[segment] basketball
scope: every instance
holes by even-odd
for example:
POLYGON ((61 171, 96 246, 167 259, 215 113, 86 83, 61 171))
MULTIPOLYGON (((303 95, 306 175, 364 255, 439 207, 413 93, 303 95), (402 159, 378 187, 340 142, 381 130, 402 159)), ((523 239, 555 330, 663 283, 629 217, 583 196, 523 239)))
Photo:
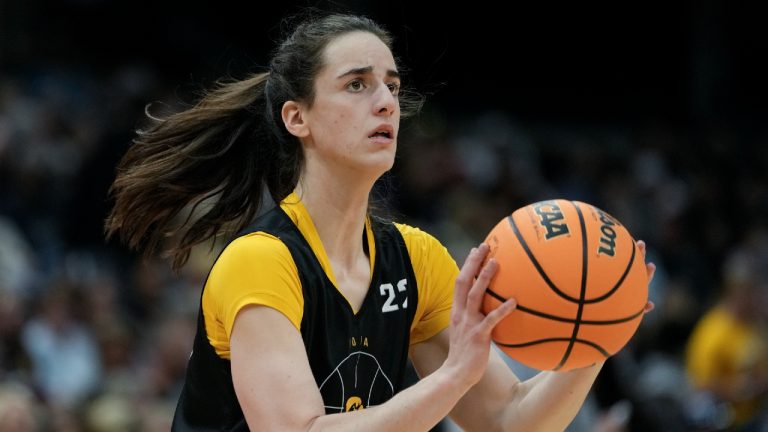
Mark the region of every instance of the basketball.
POLYGON ((594 206, 580 202, 558 199, 534 203, 519 209, 499 222, 491 231, 485 241, 490 247, 488 258, 493 257, 498 261, 498 269, 484 296, 482 310, 487 313, 509 298, 516 298, 518 307, 494 328, 492 337, 497 346, 512 358, 527 366, 542 370, 564 371, 587 366, 606 359, 624 347, 639 326, 648 297, 648 279, 644 256, 629 232, 618 220, 594 206))

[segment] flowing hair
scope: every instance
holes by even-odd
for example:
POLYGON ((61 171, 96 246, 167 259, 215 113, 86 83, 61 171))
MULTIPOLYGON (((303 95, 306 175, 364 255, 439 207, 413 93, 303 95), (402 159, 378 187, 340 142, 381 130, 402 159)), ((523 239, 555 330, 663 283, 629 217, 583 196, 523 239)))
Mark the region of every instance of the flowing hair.
MULTIPOLYGON (((305 157, 299 140, 288 132, 282 121, 281 110, 284 103, 291 100, 303 102, 311 106, 314 99, 314 80, 322 66, 324 49, 335 38, 353 31, 364 31, 375 35, 391 49, 392 39, 388 32, 369 18, 349 15, 330 15, 307 18, 279 45, 273 55, 268 72, 256 73, 241 80, 221 80, 189 109, 163 117, 148 116, 151 122, 149 127, 140 131, 118 165, 116 177, 110 189, 114 204, 105 222, 107 239, 116 234, 132 249, 143 249, 145 256, 151 256, 161 249, 171 258, 174 270, 180 269, 188 259, 193 246, 220 235, 231 235, 243 229, 261 209, 266 194, 278 203, 296 188, 305 157)), ((399 98, 403 118, 418 111, 424 98, 412 91, 402 91, 399 98)))

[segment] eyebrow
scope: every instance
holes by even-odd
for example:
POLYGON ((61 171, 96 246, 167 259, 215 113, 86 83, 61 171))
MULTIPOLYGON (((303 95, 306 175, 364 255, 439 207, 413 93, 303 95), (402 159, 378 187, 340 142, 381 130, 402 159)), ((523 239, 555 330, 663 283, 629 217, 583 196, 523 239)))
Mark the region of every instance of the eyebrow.
MULTIPOLYGON (((369 74, 373 72, 373 66, 366 66, 364 67, 354 68, 347 71, 337 76, 337 79, 343 78, 347 76, 356 75, 362 75, 369 74)), ((399 72, 395 70, 389 69, 386 73, 387 76, 391 78, 400 78, 399 72)))

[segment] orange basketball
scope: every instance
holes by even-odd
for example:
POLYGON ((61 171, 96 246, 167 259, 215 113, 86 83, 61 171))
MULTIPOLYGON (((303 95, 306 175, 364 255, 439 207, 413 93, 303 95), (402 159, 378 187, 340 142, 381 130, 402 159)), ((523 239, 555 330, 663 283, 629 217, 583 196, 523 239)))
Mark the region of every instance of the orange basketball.
POLYGON ((619 351, 628 341, 638 328, 648 296, 648 279, 644 257, 627 229, 614 218, 596 207, 581 202, 558 199, 534 203, 519 209, 499 222, 488 235, 486 242, 490 247, 489 257, 496 257, 499 267, 484 296, 483 309, 486 314, 513 296, 518 302, 517 309, 496 326, 492 334, 494 342, 513 359, 536 369, 562 371, 588 366, 605 359, 619 351))

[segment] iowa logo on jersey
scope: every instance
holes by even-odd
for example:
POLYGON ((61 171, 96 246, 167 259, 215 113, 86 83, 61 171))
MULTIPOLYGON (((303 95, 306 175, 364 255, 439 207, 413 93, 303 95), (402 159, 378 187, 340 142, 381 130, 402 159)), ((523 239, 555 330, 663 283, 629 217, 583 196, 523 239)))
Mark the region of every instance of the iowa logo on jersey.
POLYGON ((357 396, 353 396, 349 398, 348 399, 345 406, 345 411, 347 412, 361 410, 365 408, 363 405, 361 398, 357 396))
POLYGON ((351 354, 341 361, 337 366, 320 385, 320 391, 324 401, 326 413, 338 413, 357 410, 383 403, 394 395, 394 387, 391 381, 384 372, 375 356, 361 351, 357 351, 351 354))

